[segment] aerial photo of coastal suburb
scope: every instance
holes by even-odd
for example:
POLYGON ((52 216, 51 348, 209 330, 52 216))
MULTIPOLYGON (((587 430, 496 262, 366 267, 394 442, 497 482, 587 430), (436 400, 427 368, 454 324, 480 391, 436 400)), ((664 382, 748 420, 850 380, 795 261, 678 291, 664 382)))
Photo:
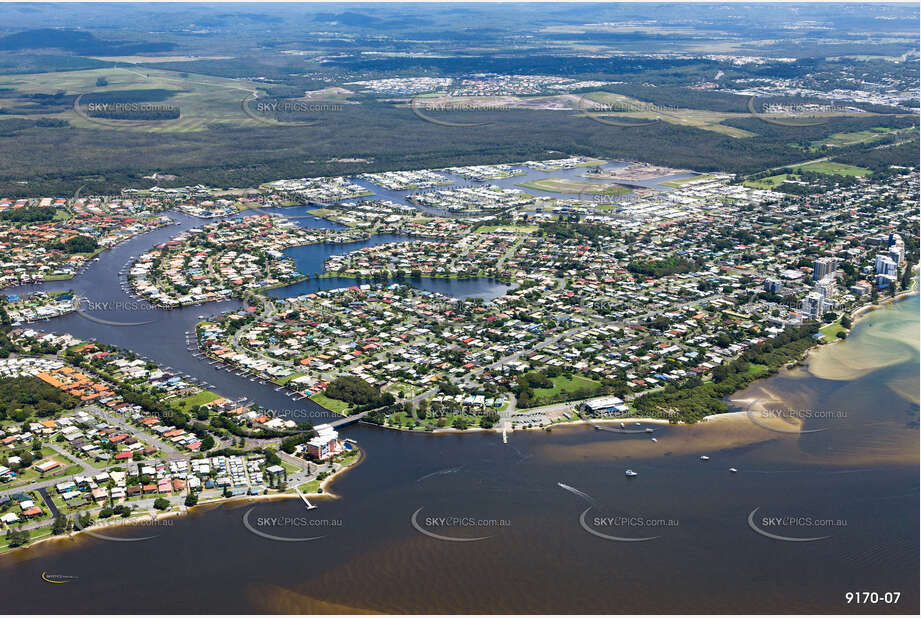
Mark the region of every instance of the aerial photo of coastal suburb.
POLYGON ((245 615, 918 615, 921 607, 919 224, 921 5, 917 2, 10 2, 0 1, 0 609, 4 616, 245 615))

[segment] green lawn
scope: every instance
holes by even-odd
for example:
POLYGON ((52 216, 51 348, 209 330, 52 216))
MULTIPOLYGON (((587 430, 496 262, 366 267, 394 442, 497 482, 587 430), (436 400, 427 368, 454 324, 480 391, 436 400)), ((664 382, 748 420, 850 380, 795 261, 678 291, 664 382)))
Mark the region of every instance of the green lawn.
MULTIPOLYGON (((32 542, 52 536, 51 531, 51 526, 48 526, 28 531, 30 534, 29 541, 26 545, 32 542)), ((5 536, 0 536, 0 553, 17 548, 10 548, 6 539, 5 536)))
POLYGON ((797 168, 802 170, 825 174, 831 174, 843 176, 863 176, 871 174, 871 170, 852 165, 827 161, 820 161, 801 166, 797 168))
MULTIPOLYGON (((280 465, 284 468, 286 472, 289 477, 294 475, 301 471, 303 468, 289 462, 285 460, 282 460, 280 465)), ((306 468, 306 461, 304 466, 306 468)))
POLYGON ((349 403, 327 397, 324 393, 318 393, 309 398, 328 410, 336 413, 346 415, 350 407, 349 403))
POLYGON ((284 385, 294 379, 304 376, 305 374, 301 372, 295 372, 287 376, 280 378, 273 379, 272 382, 278 385, 284 385))
MULTIPOLYGON (((69 475, 78 474, 82 471, 82 467, 74 463, 70 455, 64 456, 52 449, 47 447, 42 447, 42 459, 34 461, 32 465, 27 468, 19 470, 16 480, 2 486, 3 489, 9 489, 33 482, 43 480, 49 480, 69 475), (53 459, 61 463, 63 467, 59 467, 43 475, 39 471, 35 469, 35 464, 47 459, 53 459)), ((3 454, 9 454, 13 451, 10 451, 3 454)))
POLYGON ((302 492, 306 494, 318 493, 317 489, 318 490, 320 485, 320 481, 316 480, 312 480, 299 486, 298 489, 302 492))
POLYGON ((396 397, 399 397, 399 392, 403 391, 405 396, 412 398, 417 394, 422 392, 424 388, 401 382, 396 382, 385 387, 383 390, 392 394, 396 397))
POLYGON ((790 174, 781 174, 754 180, 749 180, 742 183, 745 187, 770 190, 775 188, 787 180, 794 180, 798 179, 798 176, 790 174))
POLYGON ((220 396, 208 390, 204 390, 194 395, 179 399, 173 402, 174 407, 178 407, 180 410, 185 411, 193 407, 203 405, 219 399, 220 396))
POLYGON ((519 183, 518 186, 531 189, 535 189, 549 192, 575 194, 606 195, 611 196, 631 193, 632 189, 610 182, 596 182, 567 178, 543 178, 519 183))
POLYGON ((575 375, 569 378, 561 375, 551 379, 554 386, 551 388, 540 388, 534 389, 534 401, 544 400, 561 395, 565 392, 573 393, 578 390, 585 389, 596 392, 600 389, 601 384, 594 380, 575 375))
POLYGON ((712 174, 701 174, 703 175, 694 176, 690 178, 665 181, 659 184, 666 186, 673 187, 680 187, 686 184, 697 181, 703 182, 710 180, 716 176, 712 174))
POLYGON ((826 341, 832 341, 836 340, 838 332, 842 332, 846 330, 845 328, 841 326, 840 321, 836 321, 832 323, 824 326, 820 328, 819 332, 823 334, 826 341))
POLYGON ((769 369, 766 365, 754 363, 750 363, 745 373, 749 376, 759 376, 765 373, 769 369))

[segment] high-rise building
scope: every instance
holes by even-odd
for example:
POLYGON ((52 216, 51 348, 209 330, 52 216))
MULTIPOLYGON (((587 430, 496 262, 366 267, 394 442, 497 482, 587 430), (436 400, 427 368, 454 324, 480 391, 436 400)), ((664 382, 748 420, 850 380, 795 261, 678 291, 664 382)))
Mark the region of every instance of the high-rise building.
POLYGON ((818 258, 814 263, 813 272, 813 280, 818 281, 826 277, 834 274, 838 264, 838 259, 831 257, 818 258))
POLYGON ((824 298, 830 298, 834 296, 836 292, 836 283, 834 277, 828 276, 816 282, 814 287, 814 291, 820 294, 824 298))
POLYGON ((890 285, 894 285, 896 280, 896 276, 894 275, 883 273, 878 273, 876 276, 876 283, 877 287, 881 289, 887 289, 890 285))
POLYGON ((810 292, 802 301, 801 309, 804 314, 812 318, 815 318, 819 316, 821 312, 822 300, 822 296, 816 292, 810 292))
POLYGON ((781 281, 776 279, 770 278, 764 281, 764 287, 765 291, 775 294, 780 294, 783 286, 781 281))
POLYGON ((877 254, 875 261, 874 270, 876 274, 881 274, 894 276, 898 276, 898 265, 889 255, 881 254, 877 254))
POLYGON ((888 255, 897 265, 901 265, 905 259, 905 246, 903 240, 899 234, 891 234, 889 238, 888 249, 888 255))

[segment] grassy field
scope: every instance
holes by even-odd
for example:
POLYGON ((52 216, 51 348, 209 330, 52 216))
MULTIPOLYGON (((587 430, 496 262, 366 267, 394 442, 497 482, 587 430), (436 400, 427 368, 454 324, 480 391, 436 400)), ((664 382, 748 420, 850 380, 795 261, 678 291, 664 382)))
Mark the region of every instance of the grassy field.
POLYGON ((871 174, 871 170, 852 165, 827 161, 819 161, 797 167, 796 169, 818 173, 845 176, 863 176, 871 174))
POLYGON ((905 129, 893 129, 885 127, 873 127, 867 130, 851 132, 841 132, 832 134, 826 138, 813 142, 813 145, 818 146, 824 145, 834 147, 841 147, 864 143, 872 142, 890 134, 898 134, 911 132, 916 130, 915 128, 905 129))
POLYGON ((714 179, 717 175, 709 174, 702 174, 694 177, 683 179, 679 179, 661 182, 662 185, 672 187, 680 187, 693 182, 705 182, 714 179))
POLYGON ((754 363, 750 363, 746 371, 746 375, 753 376, 759 376, 765 373, 768 369, 767 365, 760 364, 754 363))
POLYGON ((631 190, 615 183, 592 182, 574 179, 558 178, 544 178, 546 179, 533 180, 518 184, 520 187, 558 193, 576 194, 581 193, 611 195, 623 195, 631 192, 631 190))
POLYGON ((179 399, 173 402, 173 405, 182 411, 186 411, 192 407, 204 405, 220 398, 217 394, 207 390, 204 390, 192 396, 179 399))
POLYGON ((315 209, 309 210, 307 212, 312 215, 319 217, 325 217, 331 215, 339 214, 339 211, 332 209, 319 208, 315 209))
POLYGON ((847 331, 842 325, 841 327, 840 321, 836 321, 832 323, 824 326, 820 328, 819 332, 822 333, 827 341, 835 341, 837 337, 837 333, 847 331))
POLYGON ((534 389, 534 401, 546 400, 560 395, 566 392, 572 393, 581 389, 588 389, 597 393, 601 386, 600 382, 579 376, 573 376, 569 378, 561 375, 551 379, 553 386, 552 388, 540 388, 534 389))
POLYGON ((284 385, 293 380, 303 376, 307 374, 299 372, 295 372, 289 375, 279 378, 273 379, 272 382, 278 385, 284 385))
MULTIPOLYGON (((613 106, 613 111, 592 112, 592 115, 639 120, 658 120, 677 125, 693 127, 726 135, 736 138, 748 138, 756 135, 755 133, 720 123, 725 120, 749 117, 749 113, 733 113, 681 108, 655 111, 649 103, 618 94, 603 92, 595 92, 584 95, 587 100, 613 106)), ((590 111, 589 103, 585 103, 581 107, 590 111)))
MULTIPOLYGON (((107 93, 128 90, 165 90, 173 93, 169 97, 155 104, 177 106, 181 112, 178 119, 139 122, 111 120, 105 119, 98 123, 88 120, 69 106, 64 110, 55 110, 37 117, 61 118, 80 128, 113 129, 135 131, 184 132, 205 130, 208 123, 216 122, 235 127, 253 127, 264 124, 248 116, 241 110, 241 102, 259 88, 258 84, 246 81, 152 69, 119 66, 105 69, 0 76, 0 88, 12 88, 26 94, 64 92, 68 95, 107 93), (96 86, 100 77, 109 82, 104 86, 96 86)), ((4 99, 2 107, 14 107, 28 103, 27 99, 4 99)), ((266 121, 271 123, 272 119, 266 114, 266 121)), ((17 117, 14 112, 6 117, 17 117)), ((34 118, 38 115, 31 115, 22 117, 34 118)))
MULTIPOLYGON (((30 534, 29 539, 29 543, 43 539, 52 536, 52 527, 50 526, 40 528, 28 531, 30 534)), ((17 548, 10 548, 7 539, 3 537, 0 537, 0 553, 17 548)))
POLYGON ((778 174, 780 175, 771 176, 755 180, 751 180, 743 182, 743 186, 758 189, 765 189, 769 190, 775 188, 787 180, 794 180, 798 179, 798 176, 790 174, 778 174))
POLYGON ((299 486, 298 489, 302 492, 306 494, 318 493, 317 489, 318 490, 320 485, 320 481, 316 480, 312 480, 299 486))
POLYGON ((423 388, 401 382, 396 382, 386 386, 383 390, 392 394, 397 397, 401 391, 407 396, 411 398, 417 394, 422 392, 423 388))
POLYGON ((351 405, 346 402, 330 398, 322 393, 318 393, 309 398, 331 412, 346 415, 351 405))

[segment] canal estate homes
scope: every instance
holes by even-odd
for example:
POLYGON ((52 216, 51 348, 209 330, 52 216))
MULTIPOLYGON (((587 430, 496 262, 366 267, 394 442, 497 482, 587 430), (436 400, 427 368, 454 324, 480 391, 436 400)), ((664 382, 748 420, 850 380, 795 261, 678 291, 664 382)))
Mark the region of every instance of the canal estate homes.
MULTIPOLYGON (((585 196, 535 196, 520 190, 490 186, 442 188, 443 170, 368 174, 362 181, 406 193, 406 203, 370 199, 365 188, 345 178, 302 179, 265 187, 256 204, 271 205, 293 195, 334 201, 315 213, 342 225, 321 230, 261 209, 214 217, 234 202, 215 200, 205 189, 181 194, 181 208, 202 215, 203 223, 139 255, 127 270, 132 292, 163 309, 237 297, 243 306, 200 321, 193 333, 198 352, 237 373, 277 385, 297 401, 305 397, 341 414, 364 413, 370 421, 405 430, 446 431, 474 428, 520 429, 585 418, 617 417, 635 412, 676 420, 685 412, 647 397, 721 382, 734 367, 755 378, 771 368, 748 360, 769 346, 787 350, 781 357, 794 360, 805 346, 846 333, 850 311, 878 295, 905 289, 918 256, 917 217, 918 179, 913 170, 817 187, 802 196, 737 182, 718 174, 682 179, 669 192, 643 192, 599 201, 585 196), (424 280, 484 278, 505 291, 498 296, 459 298, 424 289, 424 280), (341 246, 325 260, 321 273, 300 273, 287 248, 320 243, 341 246), (353 284, 286 295, 285 286, 316 276, 348 278, 353 284), (340 399, 351 379, 383 406, 340 399), (350 251, 348 243, 386 232, 403 238, 350 251)), ((0 360, 1 379, 35 379, 74 398, 73 411, 0 423, 0 520, 6 526, 44 526, 53 509, 34 487, 48 489, 50 504, 66 513, 117 506, 148 508, 159 498, 172 502, 262 493, 290 482, 316 492, 319 472, 304 461, 335 462, 350 453, 333 426, 306 427, 252 403, 227 400, 187 377, 113 347, 21 326, 76 309, 70 294, 7 295, 5 315, 19 326, 8 334, 17 354, 0 360), (250 448, 244 455, 231 450, 240 440, 250 448)), ((117 212, 119 200, 84 203, 66 220, 107 247, 139 231, 167 223, 163 218, 133 219, 117 212)), ((452 174, 479 180, 515 177, 525 168, 548 172, 587 165, 585 158, 449 169, 452 174)), ((44 262, 40 246, 70 229, 55 221, 7 229, 14 253, 27 251, 33 266, 44 262)), ((27 280, 20 271, 8 269, 6 282, 27 280)), ((11 208, 44 207, 27 202, 11 208)))
MULTIPOLYGON (((546 197, 491 185, 438 187, 452 182, 444 172, 481 181, 512 177, 530 168, 546 174, 596 165, 596 160, 574 157, 516 164, 365 174, 360 180, 406 195, 407 204, 365 198, 371 193, 353 179, 328 177, 267 182, 256 201, 267 206, 290 196, 328 202, 317 213, 347 226, 342 229, 315 229, 280 214, 247 211, 191 229, 139 256, 129 269, 130 285, 139 296, 164 308, 236 297, 247 299, 247 306, 198 325, 199 350, 234 369, 279 384, 297 396, 319 397, 336 376, 352 376, 419 406, 457 409, 477 414, 509 408, 513 427, 517 408, 613 393, 629 397, 710 374, 711 370, 787 329, 813 320, 836 319, 872 291, 899 288, 906 261, 904 234, 909 239, 918 179, 914 174, 893 172, 884 183, 859 177, 848 183, 820 186, 804 198, 715 173, 673 181, 671 189, 594 200, 585 195, 546 197), (345 249, 327 258, 321 275, 353 278, 356 285, 274 300, 260 292, 320 274, 299 272, 285 249, 313 243, 338 243, 345 249), (405 285, 418 277, 466 279, 484 277, 509 283, 513 288, 493 300, 451 298, 405 285), (348 251, 346 243, 380 233, 396 233, 412 239, 348 251), (522 394, 522 375, 550 375, 550 384, 522 394), (510 405, 510 391, 520 396, 510 405)), ((181 192, 185 206, 216 207, 210 189, 181 192)), ((528 416, 518 424, 552 419, 528 416)))
MULTIPOLYGON (((729 177, 717 175, 682 181, 674 192, 625 202, 613 213, 609 205, 560 197, 548 213, 529 200, 501 205, 499 216, 449 219, 425 216, 397 208, 377 213, 364 202, 332 205, 329 217, 363 222, 354 228, 418 235, 418 240, 382 244, 331 256, 323 267, 327 274, 356 278, 355 286, 268 301, 199 325, 200 350, 233 368, 274 381, 303 396, 317 396, 336 375, 353 375, 380 389, 405 396, 424 394, 420 405, 485 413, 487 400, 503 410, 520 374, 565 372, 571 376, 537 392, 536 403, 615 391, 630 397, 702 375, 786 329, 848 309, 874 288, 887 290, 905 269, 905 244, 893 230, 909 231, 918 182, 913 174, 895 174, 886 184, 864 181, 801 198, 774 191, 727 183, 729 177), (404 282, 417 277, 489 277, 514 283, 516 288, 490 301, 456 299, 405 287, 404 282), (466 394, 438 392, 444 382, 463 384, 466 394), (871 203, 886 200, 885 219, 871 203)), ((142 270, 156 258, 142 257, 135 268, 137 291, 165 305, 240 294, 302 276, 280 252, 293 243, 338 241, 337 233, 311 229, 308 235, 289 237, 296 228, 282 216, 257 216, 210 224, 159 249, 175 274, 155 284, 142 270), (243 236, 275 260, 261 260, 258 251, 239 253, 235 248, 243 236), (175 289, 198 293, 175 296, 175 289), (202 284, 191 288, 190 275, 202 284)))

